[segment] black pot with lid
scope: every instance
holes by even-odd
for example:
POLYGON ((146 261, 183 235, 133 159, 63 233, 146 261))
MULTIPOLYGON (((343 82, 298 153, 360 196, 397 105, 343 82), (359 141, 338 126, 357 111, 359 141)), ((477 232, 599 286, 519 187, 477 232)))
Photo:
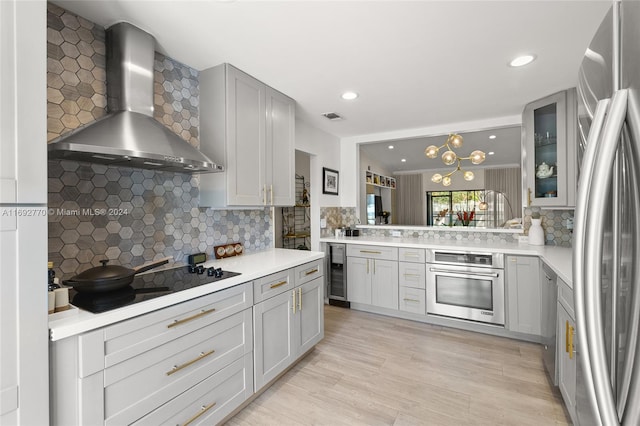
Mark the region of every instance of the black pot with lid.
POLYGON ((129 268, 119 265, 108 265, 109 260, 105 259, 100 261, 102 265, 88 269, 63 282, 63 284, 73 287, 77 292, 87 292, 91 293, 112 291, 123 288, 132 283, 135 275, 168 263, 169 257, 134 268, 129 268))

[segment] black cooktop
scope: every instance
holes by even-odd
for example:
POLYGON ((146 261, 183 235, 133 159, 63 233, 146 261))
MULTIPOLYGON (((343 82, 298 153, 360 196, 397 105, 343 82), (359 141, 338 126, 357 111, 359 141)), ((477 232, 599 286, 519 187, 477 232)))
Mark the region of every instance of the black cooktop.
POLYGON ((155 298, 232 277, 241 274, 236 272, 217 270, 217 276, 208 275, 206 269, 201 273, 190 272, 194 268, 187 266, 148 273, 135 276, 133 281, 128 287, 112 291, 100 293, 83 293, 70 289, 70 299, 72 304, 77 307, 95 313, 99 313, 155 298))

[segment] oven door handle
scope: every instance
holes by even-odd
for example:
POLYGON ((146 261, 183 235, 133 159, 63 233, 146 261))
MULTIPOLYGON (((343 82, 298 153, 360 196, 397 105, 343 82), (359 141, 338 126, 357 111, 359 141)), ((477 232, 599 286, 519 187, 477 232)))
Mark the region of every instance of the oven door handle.
POLYGON ((433 268, 429 268, 430 273, 431 272, 440 273, 452 274, 466 276, 476 276, 495 277, 499 277, 498 273, 471 272, 465 271, 456 271, 444 269, 433 268))

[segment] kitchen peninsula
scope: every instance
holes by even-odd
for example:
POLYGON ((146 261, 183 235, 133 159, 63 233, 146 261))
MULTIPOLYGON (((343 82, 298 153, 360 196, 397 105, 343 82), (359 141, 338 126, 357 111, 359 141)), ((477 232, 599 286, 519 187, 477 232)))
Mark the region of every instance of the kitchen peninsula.
MULTIPOLYGON (((517 304, 517 289, 523 286, 516 281, 527 282, 533 292, 522 298, 536 295, 540 299, 539 261, 549 266, 561 280, 571 286, 572 280, 571 247, 546 246, 536 246, 499 239, 484 240, 463 237, 461 232, 456 238, 425 237, 398 237, 365 235, 357 237, 325 237, 320 240, 326 244, 345 244, 347 256, 347 296, 352 308, 429 323, 467 329, 474 331, 539 342, 541 337, 540 327, 520 327, 514 322, 517 311, 509 304, 517 304), (428 281, 429 268, 435 269, 435 259, 430 259, 429 254, 437 251, 447 253, 475 253, 497 255, 506 260, 496 273, 501 277, 504 290, 503 303, 505 314, 504 321, 499 326, 472 321, 464 321, 428 313, 426 306, 429 302, 428 281), (396 293, 396 298, 391 307, 372 303, 372 294, 365 295, 363 300, 353 280, 363 274, 373 273, 375 267, 381 272, 380 262, 391 262, 387 265, 393 269, 385 283, 393 288, 387 290, 389 294, 396 293), (529 273, 519 271, 523 261, 528 263, 529 273), (349 270, 358 267, 358 262, 364 258, 363 271, 349 270), (421 304, 417 310, 410 307, 413 302, 421 304), (413 296, 402 297, 403 292, 411 292, 413 296)), ((540 315, 538 302, 537 317, 539 322, 540 315)), ((429 227, 414 227, 425 231, 429 227)), ((375 292, 370 285, 367 292, 375 292)), ((462 231, 469 237, 468 231, 462 231)))

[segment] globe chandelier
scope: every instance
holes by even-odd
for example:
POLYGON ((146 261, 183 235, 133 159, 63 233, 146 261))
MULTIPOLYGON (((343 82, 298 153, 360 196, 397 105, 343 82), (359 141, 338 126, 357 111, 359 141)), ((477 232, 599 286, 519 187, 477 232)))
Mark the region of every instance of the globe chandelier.
POLYGON ((446 148, 445 152, 441 155, 442 160, 445 165, 454 165, 457 161, 457 167, 452 171, 443 175, 439 173, 434 174, 431 179, 433 183, 442 183, 444 187, 451 185, 451 176, 458 171, 462 173, 465 180, 470 181, 474 180, 474 173, 471 171, 464 171, 461 167, 461 161, 467 160, 474 164, 481 164, 485 159, 485 153, 479 150, 475 150, 467 157, 458 157, 453 148, 460 148, 463 144, 463 137, 455 133, 449 135, 447 139, 443 145, 439 147, 432 145, 428 146, 425 150, 425 157, 433 159, 438 156, 440 149, 446 148))

